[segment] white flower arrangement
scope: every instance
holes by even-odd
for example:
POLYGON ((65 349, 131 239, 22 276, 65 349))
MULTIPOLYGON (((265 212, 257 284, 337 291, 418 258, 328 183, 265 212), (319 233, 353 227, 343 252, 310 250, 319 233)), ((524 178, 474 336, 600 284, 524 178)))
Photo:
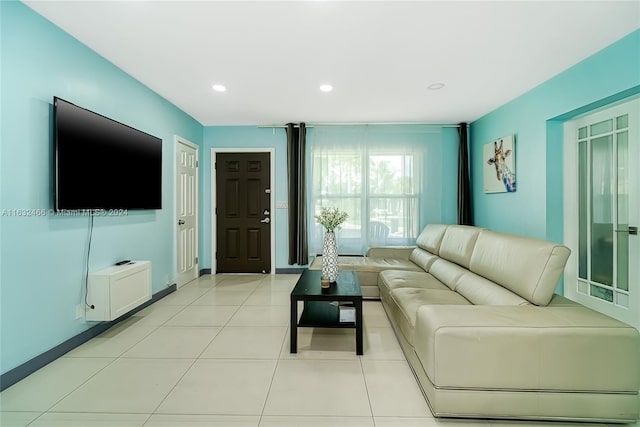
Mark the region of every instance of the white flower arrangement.
POLYGON ((327 231, 332 232, 348 219, 348 215, 346 212, 334 207, 323 207, 318 215, 315 215, 316 222, 324 226, 327 231))

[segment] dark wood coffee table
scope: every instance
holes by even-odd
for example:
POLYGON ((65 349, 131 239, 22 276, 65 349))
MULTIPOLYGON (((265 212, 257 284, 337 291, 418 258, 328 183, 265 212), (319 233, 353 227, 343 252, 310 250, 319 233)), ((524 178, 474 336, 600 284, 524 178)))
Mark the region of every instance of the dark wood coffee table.
POLYGON ((350 270, 340 270, 336 283, 331 284, 331 288, 325 289, 321 288, 321 270, 305 270, 299 279, 290 296, 291 317, 290 322, 290 349, 291 353, 297 353, 297 327, 345 328, 356 328, 356 355, 363 355, 363 330, 362 307, 362 295, 356 271, 350 270), (352 303, 355 310, 355 322, 339 322, 339 307, 330 303, 335 301, 352 303), (298 322, 298 301, 304 301, 304 309, 298 322))

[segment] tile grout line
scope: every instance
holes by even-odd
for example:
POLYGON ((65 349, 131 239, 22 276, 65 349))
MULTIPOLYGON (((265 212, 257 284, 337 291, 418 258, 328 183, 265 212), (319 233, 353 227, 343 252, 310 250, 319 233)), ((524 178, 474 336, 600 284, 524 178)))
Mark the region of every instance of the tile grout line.
POLYGON ((275 365, 267 391, 259 418, 258 423, 258 427, 261 424, 264 416, 264 414, 274 380, 282 357, 282 353, 283 349, 289 329, 290 325, 285 329, 285 333, 282 339, 280 345, 280 350, 277 356, 275 365))
MULTIPOLYGON (((149 419, 155 414, 162 415, 157 413, 158 410, 175 389, 178 385, 184 378, 193 368, 196 363, 203 358, 201 357, 202 355, 224 328, 225 328, 233 317, 244 304, 249 296, 247 296, 241 305, 236 306, 236 309, 223 326, 219 327, 219 329, 213 337, 196 357, 193 361, 159 403, 152 412, 149 419)), ((206 292, 198 298, 187 305, 186 305, 184 309, 193 305, 193 303, 210 291, 216 288, 219 283, 216 283, 210 290, 206 292)), ((224 282, 224 278, 220 280, 224 282)), ((249 295, 255 291, 254 289, 249 295)), ((210 307, 214 308, 217 306, 212 306, 210 307)), ((204 360, 210 360, 205 358, 204 358, 204 360)))
MULTIPOLYGON (((121 359, 126 359, 122 356, 157 330, 168 321, 167 319, 164 323, 157 325, 148 325, 154 327, 138 341, 125 349, 116 356, 74 356, 70 354, 63 356, 63 358, 72 359, 110 359, 112 360, 103 367, 91 375, 66 394, 52 404, 37 417, 28 424, 29 426, 47 414, 51 414, 62 413, 51 410, 65 399, 78 390, 103 371, 121 359)), ((93 341, 101 336, 99 335, 87 342, 93 341)), ((108 332, 110 329, 100 334, 102 335, 108 332)), ((94 413, 92 412, 79 412, 82 413, 94 413)), ((180 312, 183 310, 179 310, 174 316, 180 312)), ((126 329, 130 328, 128 325, 126 329)), ((151 415, 149 414, 149 419, 151 415)))
MULTIPOLYGON (((149 325, 154 327, 138 341, 125 349, 116 356, 115 357, 101 356, 88 357, 88 358, 99 359, 112 359, 110 362, 90 376, 71 391, 55 402, 42 414, 38 418, 47 413, 58 413, 54 411, 51 411, 55 406, 59 404, 73 393, 77 391, 100 373, 124 357, 122 356, 140 342, 145 339, 161 327, 158 325, 149 325)), ((64 357, 71 359, 76 358, 82 358, 80 357, 74 357, 70 355, 69 356, 65 355, 64 357)), ((93 337, 89 342, 90 342, 101 336, 93 337)), ((107 329, 103 334, 109 331, 107 329)), ((130 328, 128 325, 126 329, 130 328)))
MULTIPOLYGON (((213 341, 219 334, 226 325, 239 309, 242 306, 238 306, 234 312, 227 321, 224 326, 220 327, 216 333, 202 350, 193 360, 193 361, 171 388, 154 409, 151 414, 149 418, 150 419, 152 415, 157 414, 157 411, 176 388, 178 385, 184 378, 193 368, 196 363, 200 359, 202 355, 213 341)), ((218 284, 217 282, 211 289, 184 307, 180 312, 184 311, 188 307, 192 306, 194 302, 216 287, 218 284)), ((224 281, 224 277, 221 281, 224 281)), ((149 421, 147 420, 145 424, 149 421)))
POLYGON ((363 377, 363 381, 364 383, 367 396, 367 402, 368 402, 372 420, 373 420, 374 426, 375 427, 375 419, 372 405, 371 401, 371 397, 369 391, 369 387, 367 383, 367 379, 364 371, 363 362, 363 358, 362 356, 358 356, 361 373, 363 377))
MULTIPOLYGON (((191 370, 197 361, 199 359, 195 358, 192 362, 178 379, 175 383, 166 394, 160 401, 156 407, 152 410, 149 418, 154 415, 156 415, 158 410, 175 389, 177 386, 191 370)), ((188 360, 187 358, 183 360, 188 360)), ((147 420, 145 424, 149 421, 147 420)))
MULTIPOLYGON (((156 327, 138 341, 132 345, 124 351, 108 365, 104 369, 119 360, 124 359, 149 359, 147 358, 137 358, 125 357, 124 355, 134 347, 139 344, 147 338, 152 334, 157 331, 162 327, 168 322, 180 313, 184 311, 189 305, 180 306, 183 307, 173 315, 163 322, 158 325, 151 325, 156 327)), ((148 423, 148 422, 159 406, 163 403, 166 398, 171 392, 175 386, 175 384, 163 399, 158 406, 150 413, 145 421, 142 426, 148 423)), ((195 362, 195 358, 193 363, 188 367, 180 378, 176 383, 177 384, 191 368, 195 362)), ((158 358, 158 360, 165 359, 174 359, 172 358, 158 358)), ((186 357, 185 360, 189 360, 186 357)), ((110 414, 113 412, 107 412, 110 414)))
MULTIPOLYGON (((271 378, 267 392, 265 396, 264 402, 262 406, 262 410, 259 416, 258 427, 262 422, 262 420, 265 414, 264 414, 266 407, 271 391, 273 384, 281 359, 280 352, 277 359, 275 359, 275 366, 271 378)), ((284 346, 284 342, 286 338, 286 332, 283 338, 281 347, 284 346)))

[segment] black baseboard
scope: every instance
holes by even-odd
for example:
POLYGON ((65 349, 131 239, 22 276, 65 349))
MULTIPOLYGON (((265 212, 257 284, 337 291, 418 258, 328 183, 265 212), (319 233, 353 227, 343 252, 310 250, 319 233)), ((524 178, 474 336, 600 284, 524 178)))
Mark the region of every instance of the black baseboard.
POLYGON ((118 318, 112 321, 99 323, 43 353, 15 368, 0 375, 0 392, 11 386, 72 350, 107 330, 113 326, 124 320, 175 291, 177 288, 177 284, 173 284, 154 294, 151 299, 138 307, 118 318))
MULTIPOLYGON (((276 270, 276 274, 302 274, 303 271, 307 269, 308 268, 277 268, 276 270)), ((210 268, 208 269, 201 269, 200 272, 200 276, 208 274, 212 274, 210 268)))
POLYGON ((306 270, 309 268, 277 268, 276 270, 276 274, 301 274, 306 270))

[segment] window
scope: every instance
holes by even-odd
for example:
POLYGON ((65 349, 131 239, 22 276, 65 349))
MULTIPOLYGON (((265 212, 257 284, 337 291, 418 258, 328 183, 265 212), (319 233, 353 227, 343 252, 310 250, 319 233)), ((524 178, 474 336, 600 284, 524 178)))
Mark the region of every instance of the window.
POLYGON ((418 131, 412 127, 345 126, 341 127, 317 128, 311 142, 310 159, 311 169, 309 245, 311 253, 321 253, 323 229, 312 216, 318 213, 321 207, 337 207, 349 213, 349 218, 337 233, 339 254, 364 254, 369 246, 413 244, 422 226, 420 222, 423 181, 422 167, 426 153, 427 143, 424 136, 425 128, 418 131))

